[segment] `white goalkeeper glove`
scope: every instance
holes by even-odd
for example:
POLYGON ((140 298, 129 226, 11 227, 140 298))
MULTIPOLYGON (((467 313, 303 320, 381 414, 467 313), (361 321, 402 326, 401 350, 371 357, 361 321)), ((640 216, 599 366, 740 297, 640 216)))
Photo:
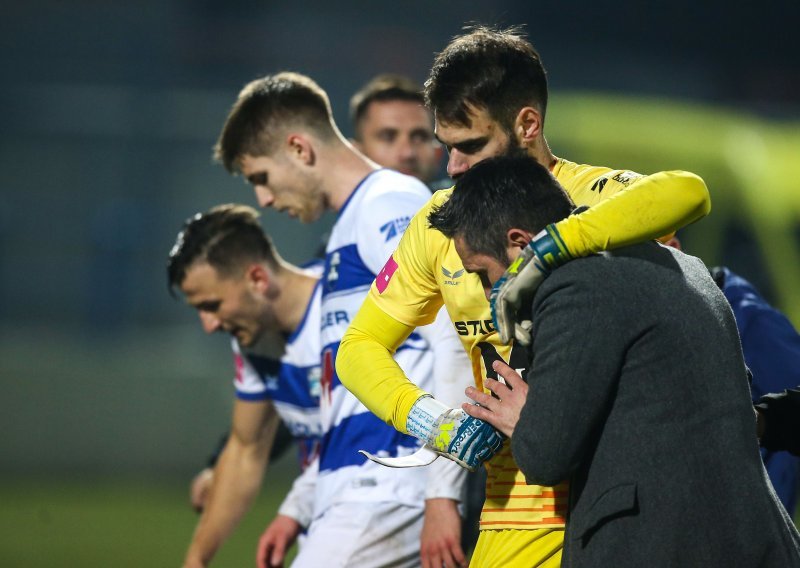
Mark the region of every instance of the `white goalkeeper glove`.
POLYGON ((472 472, 480 465, 498 452, 505 440, 505 436, 488 423, 470 416, 460 408, 450 408, 427 394, 415 402, 408 417, 407 426, 409 433, 423 441, 427 447, 436 453, 454 461, 472 472))
POLYGON ((532 325, 531 320, 520 317, 520 310, 531 301, 535 292, 551 270, 573 259, 554 224, 550 224, 537 234, 493 286, 490 297, 491 312, 494 326, 503 343, 509 343, 513 339, 526 346, 532 342, 530 332, 532 325))

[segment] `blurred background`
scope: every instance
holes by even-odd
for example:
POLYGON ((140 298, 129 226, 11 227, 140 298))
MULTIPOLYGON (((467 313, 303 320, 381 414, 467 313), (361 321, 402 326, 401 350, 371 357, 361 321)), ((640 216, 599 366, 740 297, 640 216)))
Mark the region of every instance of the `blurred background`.
MULTIPOLYGON (((553 152, 570 160, 637 170, 688 169, 704 177, 712 194, 713 214, 683 232, 684 249, 712 265, 725 264, 751 281, 798 326, 800 317, 800 45, 794 26, 800 16, 800 3, 779 2, 738 9, 725 2, 618 2, 606 7, 591 1, 395 2, 356 1, 280 3, 250 0, 29 1, 4 4, 0 38, 0 396, 0 566, 177 566, 197 519, 188 506, 188 484, 229 422, 232 370, 228 339, 204 336, 193 312, 167 294, 164 262, 181 222, 191 214, 222 202, 255 203, 251 189, 211 160, 211 148, 237 91, 251 79, 284 69, 307 73, 329 92, 340 129, 351 135, 346 108, 351 94, 377 72, 399 72, 424 82, 434 54, 468 22, 524 26, 548 68, 552 91, 547 130, 553 152)), ((256 540, 294 473, 291 455, 270 472, 258 507, 219 557, 218 566, 252 565, 256 540)), ((332 216, 311 227, 266 211, 263 224, 289 262, 301 263, 312 256, 332 222, 332 216)))

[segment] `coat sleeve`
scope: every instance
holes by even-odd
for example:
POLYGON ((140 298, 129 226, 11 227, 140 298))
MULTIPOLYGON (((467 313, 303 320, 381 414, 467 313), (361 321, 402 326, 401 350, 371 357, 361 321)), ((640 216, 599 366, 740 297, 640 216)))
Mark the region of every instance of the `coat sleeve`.
POLYGON ((544 286, 535 298, 533 312, 533 360, 527 376, 529 391, 512 439, 513 454, 528 483, 549 486, 569 479, 586 457, 612 399, 623 361, 625 349, 624 334, 617 327, 619 305, 602 298, 590 279, 559 279, 559 284, 544 286))

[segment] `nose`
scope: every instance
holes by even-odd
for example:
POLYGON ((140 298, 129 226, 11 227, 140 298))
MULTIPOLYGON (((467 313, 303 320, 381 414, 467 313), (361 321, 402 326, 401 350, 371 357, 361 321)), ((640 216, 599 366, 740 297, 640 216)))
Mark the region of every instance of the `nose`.
POLYGON ((451 150, 448 157, 447 170, 448 175, 452 178, 455 178, 467 171, 469 168, 469 163, 465 156, 456 150, 451 150))
POLYGON ((273 194, 266 186, 260 185, 255 185, 254 189, 256 196, 257 201, 262 208, 269 208, 273 204, 275 199, 273 194))
POLYGON ((398 144, 398 152, 400 159, 405 161, 414 159, 417 154, 417 148, 413 140, 410 139, 410 137, 402 137, 398 144))
POLYGON ((200 312, 199 314, 201 321, 202 326, 205 332, 209 334, 221 329, 221 322, 219 318, 215 315, 209 312, 200 312))

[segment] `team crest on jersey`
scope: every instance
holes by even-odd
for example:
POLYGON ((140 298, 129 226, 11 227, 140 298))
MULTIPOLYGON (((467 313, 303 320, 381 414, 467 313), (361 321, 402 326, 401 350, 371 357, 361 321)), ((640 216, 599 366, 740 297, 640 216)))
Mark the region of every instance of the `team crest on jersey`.
POLYGON ((380 232, 385 234, 385 241, 387 242, 393 238, 403 233, 409 225, 411 218, 406 216, 388 222, 380 227, 380 232))
POLYGON ((398 268, 398 265, 392 255, 388 260, 375 279, 376 288, 381 295, 387 288, 392 277, 398 268))
POLYGON ((462 269, 451 272, 443 266, 441 268, 443 275, 447 278, 444 282, 445 285, 455 286, 459 284, 458 279, 465 273, 465 269, 462 269))
POLYGON ((235 373, 235 382, 240 385, 244 383, 244 359, 240 353, 236 353, 234 357, 235 373))
POLYGON ((341 253, 337 251, 330 254, 330 260, 325 275, 325 285, 328 290, 332 290, 334 288, 339 276, 339 266, 341 263, 341 253))

